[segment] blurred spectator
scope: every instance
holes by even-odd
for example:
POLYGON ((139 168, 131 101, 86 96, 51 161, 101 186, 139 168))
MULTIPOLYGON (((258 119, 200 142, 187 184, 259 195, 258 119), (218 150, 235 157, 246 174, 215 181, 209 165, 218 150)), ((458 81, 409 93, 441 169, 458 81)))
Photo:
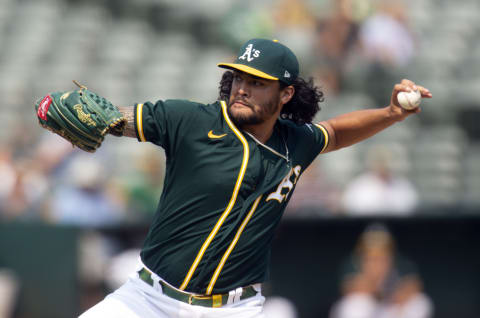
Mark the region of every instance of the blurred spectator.
POLYGON ((29 197, 28 186, 25 179, 26 175, 29 171, 21 165, 17 165, 15 171, 16 169, 15 180, 13 186, 7 196, 5 202, 5 208, 4 213, 8 219, 18 219, 22 217, 28 210, 31 205, 30 199, 29 197))
POLYGON ((316 35, 316 20, 313 9, 306 0, 282 0, 278 1, 273 1, 271 6, 272 18, 274 25, 273 37, 278 39, 284 43, 288 43, 288 46, 295 52, 298 59, 302 61, 302 68, 301 72, 308 75, 314 64, 312 53, 314 49, 314 42, 316 35))
POLYGON ((80 235, 78 246, 79 247, 78 254, 79 294, 80 304, 80 310, 83 311, 101 300, 105 297, 105 292, 108 288, 106 279, 111 275, 109 265, 112 257, 118 253, 121 248, 121 243, 115 238, 99 231, 93 230, 86 230, 80 235))
POLYGON ((288 29, 313 30, 315 25, 315 19, 311 9, 308 4, 305 0, 283 0, 274 2, 273 9, 273 16, 277 30, 288 29))
POLYGON ((14 159, 12 152, 9 147, 4 146, 0 151, 0 178, 2 181, 0 188, 0 200, 1 218, 10 220, 17 219, 27 219, 36 218, 36 214, 48 188, 48 183, 47 178, 42 169, 42 165, 25 156, 14 159))
POLYGON ((402 256, 396 251, 394 239, 386 227, 380 224, 373 224, 367 228, 360 237, 353 255, 346 263, 341 283, 342 297, 332 308, 330 318, 337 318, 430 318, 433 313, 433 306, 429 297, 423 293, 421 279, 413 263, 402 256))
POLYGON ((12 160, 12 155, 10 149, 6 145, 0 146, 0 180, 3 180, 0 183, 0 214, 1 218, 9 218, 8 211, 7 201, 11 194, 15 186, 17 176, 12 160))
MULTIPOLYGON (((345 68, 357 43, 359 24, 364 15, 355 14, 359 11, 354 4, 355 0, 339 0, 333 2, 333 9, 331 13, 320 18, 317 23, 317 35, 315 43, 316 67, 316 75, 325 86, 326 95, 338 95, 342 89, 342 85, 345 68)), ((363 1, 366 5, 368 8, 368 1, 363 1)))
MULTIPOLYGON (((220 24, 220 31, 222 34, 223 42, 228 44, 232 49, 237 50, 240 45, 250 38, 272 38, 273 35, 274 25, 271 15, 271 8, 267 4, 257 1, 255 3, 256 10, 251 10, 251 4, 247 1, 236 1, 224 17, 220 24)), ((236 51, 232 54, 236 55, 236 51)))
POLYGON ((340 190, 335 187, 335 185, 327 180, 320 167, 321 161, 316 160, 305 170, 296 185, 296 190, 293 194, 286 211, 286 215, 297 215, 302 214, 317 215, 337 213, 339 209, 338 203, 340 194, 340 190))
POLYGON ((73 148, 72 144, 61 137, 48 131, 44 131, 41 135, 37 143, 34 148, 32 156, 34 163, 42 169, 46 175, 48 175, 51 182, 56 182, 56 180, 51 180, 51 178, 55 179, 65 173, 65 169, 67 168, 69 161, 78 151, 73 148))
POLYGON ((51 199, 51 215, 55 223, 71 224, 89 227, 102 226, 115 224, 122 220, 125 212, 124 207, 108 195, 108 186, 105 173, 96 158, 88 155, 80 155, 74 159, 69 168, 68 173, 63 179, 69 181, 63 186, 55 190, 51 199))
POLYGON ((343 296, 334 306, 331 311, 330 318, 374 318, 377 311, 377 302, 373 294, 373 288, 365 277, 358 275, 344 279, 342 290, 343 296))
POLYGON ((377 105, 382 106, 385 102, 384 98, 391 93, 391 84, 400 78, 405 77, 404 70, 414 55, 415 51, 414 37, 407 24, 407 13, 404 1, 392 0, 376 0, 377 4, 375 13, 366 19, 359 28, 359 44, 360 50, 359 59, 355 62, 358 74, 352 77, 356 78, 356 83, 351 82, 354 88, 366 92, 375 100, 377 105))
POLYGON ((145 147, 138 150, 132 157, 133 162, 131 166, 132 170, 128 174, 124 175, 114 182, 120 183, 118 187, 122 189, 124 198, 128 207, 128 220, 133 221, 143 221, 150 220, 155 212, 159 197, 162 191, 165 171, 164 159, 164 154, 156 149, 151 147, 145 147))
POLYGON ((407 276, 397 283, 397 287, 394 292, 390 303, 380 308, 381 316, 380 318, 427 318, 433 316, 433 307, 430 298, 422 292, 422 288, 420 280, 414 276, 407 276))
POLYGON ((298 316, 296 308, 294 304, 288 299, 283 297, 276 296, 272 296, 267 298, 263 306, 263 313, 265 316, 265 318, 297 318, 298 316))
POLYGON ((19 286, 18 278, 9 270, 4 269, 0 268, 0 318, 8 318, 13 317, 13 315, 16 303, 19 286))
POLYGON ((140 259, 139 257, 141 250, 138 248, 132 248, 123 250, 115 255, 109 259, 107 264, 104 277, 107 288, 111 291, 113 291, 120 287, 128 278, 138 267, 140 263, 140 259))
POLYGON ((373 15, 366 19, 360 28, 359 37, 363 54, 373 63, 378 63, 387 67, 399 67, 406 66, 413 56, 415 47, 413 36, 407 24, 406 6, 403 1, 395 0, 379 0, 377 3, 377 10, 373 15))
POLYGON ((347 185, 341 200, 342 207, 345 213, 351 215, 366 215, 383 214, 400 216, 413 214, 418 204, 418 194, 412 183, 407 179, 395 173, 392 168, 394 158, 392 151, 386 148, 377 147, 379 148, 372 148, 367 154, 367 162, 368 170, 355 178, 347 185))
POLYGON ((264 38, 277 39, 283 43, 285 43, 295 52, 298 59, 302 61, 303 72, 309 75, 309 70, 313 68, 315 61, 312 55, 316 33, 316 23, 315 12, 307 0, 282 0, 278 1, 256 2, 241 1, 234 4, 224 18, 221 24, 221 28, 223 35, 223 41, 231 46, 235 50, 247 40, 251 38, 264 38))

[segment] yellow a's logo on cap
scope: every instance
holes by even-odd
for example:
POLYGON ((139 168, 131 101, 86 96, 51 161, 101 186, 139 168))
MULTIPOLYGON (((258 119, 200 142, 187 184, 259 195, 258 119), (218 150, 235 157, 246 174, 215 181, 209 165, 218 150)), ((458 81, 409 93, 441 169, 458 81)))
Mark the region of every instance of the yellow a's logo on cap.
POLYGON ((259 57, 261 51, 254 49, 253 48, 253 44, 249 44, 246 48, 244 53, 238 58, 243 60, 247 59, 248 62, 250 62, 255 58, 259 57), (253 58, 252 56, 253 54, 253 58))

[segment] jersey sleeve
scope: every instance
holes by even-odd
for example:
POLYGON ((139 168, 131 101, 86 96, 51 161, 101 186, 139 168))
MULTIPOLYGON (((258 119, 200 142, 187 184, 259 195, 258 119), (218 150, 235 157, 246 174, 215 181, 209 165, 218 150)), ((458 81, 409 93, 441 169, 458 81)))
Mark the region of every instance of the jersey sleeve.
POLYGON ((306 124, 304 125, 295 127, 294 131, 295 149, 295 155, 305 169, 320 153, 322 153, 327 148, 329 141, 329 137, 327 129, 320 124, 306 124))
POLYGON ((155 103, 148 102, 141 104, 136 104, 134 108, 134 119, 137 138, 140 142, 151 142, 162 147, 167 151, 178 139, 182 137, 182 132, 188 131, 188 127, 193 123, 195 116, 195 111, 199 104, 184 100, 167 100, 165 101, 158 101, 155 103))

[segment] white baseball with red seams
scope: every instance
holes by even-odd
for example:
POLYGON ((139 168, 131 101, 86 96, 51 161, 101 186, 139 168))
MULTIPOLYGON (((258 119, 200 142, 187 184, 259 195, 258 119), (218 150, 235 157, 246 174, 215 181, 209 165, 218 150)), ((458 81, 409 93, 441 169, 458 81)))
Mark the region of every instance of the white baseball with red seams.
POLYGON ((420 105, 421 101, 421 94, 419 90, 415 90, 417 91, 405 92, 398 92, 397 97, 398 101, 402 108, 409 110, 412 110, 416 108, 420 105))

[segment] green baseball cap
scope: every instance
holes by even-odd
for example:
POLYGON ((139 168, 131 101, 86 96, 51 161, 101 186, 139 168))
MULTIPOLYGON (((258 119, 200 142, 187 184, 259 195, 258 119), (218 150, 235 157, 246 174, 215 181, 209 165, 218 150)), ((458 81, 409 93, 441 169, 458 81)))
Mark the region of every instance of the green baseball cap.
POLYGON ((258 39, 251 39, 244 44, 240 50, 237 58, 234 63, 219 63, 218 67, 237 70, 259 77, 272 80, 278 80, 290 85, 292 84, 299 74, 299 63, 294 53, 287 47, 276 40, 258 39))

